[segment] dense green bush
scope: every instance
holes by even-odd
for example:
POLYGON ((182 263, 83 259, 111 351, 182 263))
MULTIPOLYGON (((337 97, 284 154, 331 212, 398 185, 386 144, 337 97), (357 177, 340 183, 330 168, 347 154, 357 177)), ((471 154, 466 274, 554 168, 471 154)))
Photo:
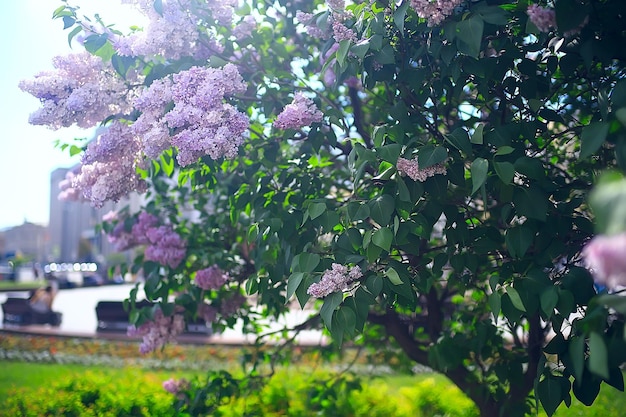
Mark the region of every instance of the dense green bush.
POLYGON ((328 374, 316 373, 307 376, 301 372, 285 370, 279 372, 260 390, 252 395, 241 396, 219 407, 212 415, 223 417, 258 416, 277 416, 296 417, 319 416, 329 417, 342 416, 385 417, 431 417, 435 415, 445 417, 478 417, 478 411, 471 401, 457 388, 444 380, 427 377, 414 385, 396 389, 382 379, 375 379, 365 382, 350 375, 343 375, 337 378, 328 379, 328 374))
POLYGON ((79 375, 70 375, 49 386, 31 389, 27 388, 19 389, 8 398, 7 402, 0 411, 0 415, 15 417, 67 416, 136 417, 171 416, 175 415, 171 403, 171 396, 161 388, 161 381, 151 376, 143 374, 138 370, 130 369, 125 374, 124 378, 113 378, 105 373, 89 371, 79 375))
MULTIPOLYGON (((283 370, 274 375, 262 388, 247 395, 231 399, 210 415, 222 417, 267 416, 304 417, 308 416, 429 417, 436 415, 450 417, 473 417, 478 415, 471 401, 455 387, 439 379, 427 378, 410 387, 394 388, 382 379, 363 384, 349 375, 329 380, 323 372, 307 375, 297 371, 283 370)), ((15 391, 0 410, 0 415, 13 417, 68 416, 177 416, 172 405, 174 397, 165 391, 156 377, 133 369, 128 369, 124 378, 112 378, 111 375, 89 371, 79 375, 69 375, 47 387, 23 388, 15 391)))

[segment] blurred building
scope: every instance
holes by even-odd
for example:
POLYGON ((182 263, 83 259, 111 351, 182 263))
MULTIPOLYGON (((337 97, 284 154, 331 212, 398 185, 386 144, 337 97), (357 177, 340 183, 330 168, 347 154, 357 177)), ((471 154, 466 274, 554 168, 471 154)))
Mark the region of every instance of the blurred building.
POLYGON ((18 257, 28 261, 38 262, 42 262, 46 260, 47 247, 48 241, 48 232, 47 227, 25 221, 22 225, 17 226, 0 231, 0 261, 5 259, 18 257))
POLYGON ((91 262, 106 263, 107 257, 116 252, 105 235, 96 230, 98 224, 102 222, 103 215, 130 204, 131 211, 137 211, 142 198, 136 194, 118 203, 108 202, 101 208, 95 208, 87 201, 67 201, 59 200, 59 183, 65 179, 67 174, 72 168, 58 168, 51 173, 50 216, 48 229, 49 235, 48 262, 91 262))

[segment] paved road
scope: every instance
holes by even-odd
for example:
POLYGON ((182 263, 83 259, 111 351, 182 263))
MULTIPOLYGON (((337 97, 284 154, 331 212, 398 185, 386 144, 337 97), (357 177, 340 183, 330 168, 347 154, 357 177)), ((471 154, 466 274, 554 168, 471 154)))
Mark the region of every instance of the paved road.
MULTIPOLYGON (((68 290, 62 290, 58 292, 53 304, 53 310, 63 313, 62 325, 56 330, 63 333, 94 335, 97 325, 97 320, 95 312, 95 307, 99 301, 121 301, 128 297, 133 285, 114 285, 110 286, 79 288, 68 290)), ((221 334, 212 336, 211 342, 218 343, 239 343, 254 342, 254 337, 243 335, 240 327, 233 330, 228 330, 221 334)), ((324 343, 325 339, 319 331, 305 331, 298 338, 299 342, 305 344, 315 344, 324 343)), ((296 325, 306 320, 310 312, 297 309, 291 312, 284 321, 291 326, 296 325)), ((16 293, 0 293, 0 303, 4 302, 8 296, 27 296, 28 292, 18 292, 16 293)), ((275 323, 270 327, 277 330, 281 327, 281 323, 275 323)), ((2 317, 2 313, 0 309, 0 324, 2 317)))

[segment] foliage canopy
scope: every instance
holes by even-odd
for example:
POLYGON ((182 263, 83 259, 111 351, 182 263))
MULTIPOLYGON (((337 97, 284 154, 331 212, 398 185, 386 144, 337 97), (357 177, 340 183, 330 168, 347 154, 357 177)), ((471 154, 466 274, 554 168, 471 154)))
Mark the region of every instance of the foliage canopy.
MULTIPOLYGON (((357 343, 377 349, 400 349, 409 360, 427 365, 449 377, 475 402, 482 416, 523 415, 537 406, 530 396, 533 392, 549 415, 573 395, 591 405, 603 382, 624 390, 620 367, 625 356, 623 305, 618 297, 598 298, 599 288, 581 260, 581 249, 595 233, 587 196, 601 171, 626 169, 626 83, 624 79, 626 4, 620 0, 560 0, 536 5, 526 0, 448 1, 406 0, 395 2, 246 1, 218 4, 196 1, 139 1, 150 20, 145 29, 128 34, 81 16, 78 9, 65 4, 54 12, 73 38, 79 35, 86 50, 103 61, 98 77, 108 95, 87 110, 63 95, 86 86, 75 76, 62 92, 24 87, 64 117, 50 121, 51 111, 30 120, 56 126, 102 122, 113 132, 85 148, 82 167, 69 187, 98 204, 132 190, 147 191, 142 215, 123 210, 103 227, 118 241, 142 247, 131 268, 146 275, 145 295, 160 307, 133 313, 138 326, 173 315, 212 317, 217 328, 234 326, 237 321, 265 342, 259 319, 284 315, 296 301, 317 311, 321 320, 311 319, 298 328, 323 325, 336 344, 357 343)), ((595 232, 607 232, 605 220, 595 232)))

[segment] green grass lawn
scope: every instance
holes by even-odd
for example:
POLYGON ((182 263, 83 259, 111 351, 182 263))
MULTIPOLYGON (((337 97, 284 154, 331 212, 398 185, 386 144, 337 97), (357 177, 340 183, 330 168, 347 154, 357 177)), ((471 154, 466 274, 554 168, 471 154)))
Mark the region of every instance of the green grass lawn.
MULTIPOLYGON (((236 372, 240 358, 244 352, 242 348, 213 345, 173 345, 161 352, 155 353, 149 362, 138 361, 138 342, 131 342, 16 335, 0 333, 0 350, 5 353, 4 359, 0 359, 0 416, 2 416, 1 406, 17 393, 34 399, 45 394, 45 388, 54 387, 63 381, 81 380, 88 377, 108 390, 116 391, 116 387, 127 387, 118 395, 137 396, 134 391, 144 389, 169 408, 170 398, 162 387, 162 382, 170 378, 202 378, 207 370, 214 369, 218 366, 236 372), (19 352, 21 356, 7 356, 6 352, 19 352), (104 364, 94 359, 108 358, 104 364), (196 364, 189 367, 184 364, 196 364)), ((392 416, 431 417, 427 412, 418 411, 435 405, 468 410, 473 409, 466 397, 443 376, 431 372, 412 375, 386 373, 378 376, 362 375, 363 393, 358 396, 358 402, 374 407, 391 402, 399 407, 392 416)), ((573 397, 571 409, 562 404, 555 415, 559 417, 579 416, 584 417, 619 417, 626 414, 626 394, 604 384, 596 401, 592 407, 586 407, 573 397)), ((310 357, 315 355, 314 351, 307 354, 302 354, 292 361, 293 365, 281 368, 279 380, 269 392, 273 393, 294 390, 297 386, 306 393, 306 379, 317 369, 323 371, 326 366, 310 357)), ((442 417, 475 416, 473 412, 460 414, 440 413, 442 417)), ((379 414, 363 414, 368 415, 391 415, 379 410, 379 414)))
POLYGON ((19 291, 23 291, 40 288, 40 287, 44 287, 47 285, 47 281, 41 281, 17 282, 2 280, 0 283, 0 291, 9 291, 14 290, 19 291))
POLYGON ((160 390, 162 382, 172 377, 185 377, 190 378, 196 375, 192 372, 150 371, 143 369, 130 367, 124 368, 96 367, 74 364, 48 364, 2 361, 0 365, 1 369, 0 374, 0 404, 4 403, 12 391, 19 389, 51 386, 54 382, 65 379, 78 377, 88 372, 94 372, 107 379, 113 384, 118 383, 122 384, 126 380, 140 377, 148 384, 152 384, 156 390, 160 390))

